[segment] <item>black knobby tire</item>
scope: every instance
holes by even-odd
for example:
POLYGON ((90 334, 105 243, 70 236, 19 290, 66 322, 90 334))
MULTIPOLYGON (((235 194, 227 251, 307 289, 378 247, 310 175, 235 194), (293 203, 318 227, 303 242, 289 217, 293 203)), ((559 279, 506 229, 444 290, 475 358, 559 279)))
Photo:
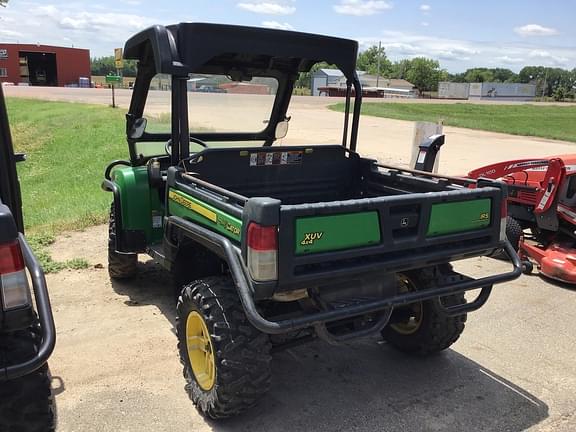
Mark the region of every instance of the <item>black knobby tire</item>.
POLYGON ((178 348, 184 369, 183 373, 187 383, 185 387, 191 399, 201 414, 216 419, 234 416, 255 405, 262 395, 269 390, 271 377, 270 365, 271 359, 270 353, 271 345, 268 335, 259 331, 248 322, 237 294, 235 285, 230 277, 211 277, 190 283, 182 288, 177 307, 177 321, 178 348), (210 335, 215 366, 215 384, 208 390, 204 390, 198 383, 191 366, 187 348, 186 327, 188 315, 194 311, 201 315, 210 335))
MULTIPOLYGON (((506 236, 512 247, 518 252, 519 248, 520 240, 523 234, 523 230, 518 220, 510 216, 507 216, 506 223, 506 236)), ((503 260, 509 260, 508 256, 503 250, 499 250, 493 254, 492 257, 503 260)))
POLYGON ((138 258, 137 254, 121 254, 116 251, 116 228, 114 210, 114 204, 112 204, 110 213, 109 222, 108 256, 108 271, 111 278, 122 279, 133 277, 137 271, 137 264, 138 258))
MULTIPOLYGON (((408 320, 413 309, 407 307, 394 309, 390 322, 382 331, 382 336, 391 346, 405 353, 422 356, 433 354, 446 349, 457 341, 464 329, 467 315, 464 314, 452 317, 447 315, 437 299, 433 299, 418 304, 419 318, 413 328, 402 332, 398 330, 398 325, 402 326, 404 320, 408 320)), ((404 276, 409 282, 412 290, 424 290, 433 286, 439 272, 451 272, 451 269, 435 267, 435 268, 412 271, 399 276, 404 276)), ((443 297, 441 301, 444 306, 454 306, 466 303, 464 293, 443 297)))
MULTIPOLYGON (((51 379, 48 366, 44 365, 34 372, 19 378, 0 383, 0 432, 39 432, 54 431, 55 425, 55 405, 51 390, 51 379)), ((40 342, 39 328, 35 326, 27 329, 0 335, 0 367, 7 365, 16 364, 31 358, 35 353, 40 342)))
POLYGON ((520 238, 521 238, 523 234, 523 230, 518 220, 508 215, 506 223, 506 235, 514 250, 518 251, 519 249, 520 238))

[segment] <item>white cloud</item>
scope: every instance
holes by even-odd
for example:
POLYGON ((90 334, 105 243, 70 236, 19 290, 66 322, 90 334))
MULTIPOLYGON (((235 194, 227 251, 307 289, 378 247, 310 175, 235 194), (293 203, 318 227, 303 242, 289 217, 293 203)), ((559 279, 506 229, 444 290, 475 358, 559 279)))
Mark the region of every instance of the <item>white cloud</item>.
POLYGON ((252 12, 261 14, 278 15, 289 15, 294 13, 297 9, 292 5, 294 1, 280 1, 268 0, 266 1, 251 1, 238 3, 236 7, 252 12))
POLYGON ((102 9, 96 4, 88 6, 72 2, 67 4, 47 4, 39 1, 21 2, 13 1, 7 8, 2 10, 2 19, 0 23, 0 39, 4 42, 37 43, 48 45, 71 46, 90 49, 92 56, 112 55, 114 47, 121 47, 127 39, 142 29, 158 22, 158 18, 154 16, 145 16, 129 13, 117 12, 112 8, 102 9))
POLYGON ((117 31, 121 29, 127 30, 132 33, 144 28, 152 23, 152 19, 138 15, 121 13, 88 11, 78 12, 56 7, 52 5, 40 6, 31 9, 32 15, 41 19, 50 21, 60 28, 67 30, 75 30, 96 33, 104 33, 110 31, 117 31))
POLYGON ((340 0, 340 3, 333 7, 337 13, 346 15, 363 16, 367 16, 376 14, 393 7, 392 3, 382 0, 340 0))
POLYGON ((499 61, 506 64, 513 64, 511 65, 517 64, 521 64, 525 63, 525 59, 521 57, 512 57, 505 55, 507 56, 502 56, 495 58, 499 61))
POLYGON ((429 12, 431 10, 431 6, 427 4, 424 4, 420 5, 419 9, 424 12, 429 12))
POLYGON ((514 31, 518 34, 524 37, 533 36, 551 36, 559 34, 556 29, 547 27, 537 24, 528 24, 523 26, 514 28, 514 31))
POLYGON ((121 2, 131 6, 137 6, 141 5, 142 2, 139 0, 121 0, 121 2))
POLYGON ((429 22, 423 21, 422 23, 421 21, 421 26, 426 27, 430 26, 429 25, 429 22))
POLYGON ((263 27, 274 29, 285 30, 294 30, 294 27, 288 23, 285 23, 287 22, 282 23, 275 21, 264 21, 261 23, 263 27))
POLYGON ((517 71, 526 65, 537 65, 559 67, 570 69, 576 67, 576 51, 567 47, 542 47, 537 44, 487 41, 475 41, 436 37, 427 35, 392 31, 384 31, 373 37, 361 37, 357 39, 360 44, 361 49, 366 49, 381 42, 391 60, 398 60, 403 58, 426 57, 441 61, 441 66, 451 71, 461 71, 473 67, 509 67, 517 71))
POLYGON ((545 61, 550 64, 557 66, 561 66, 568 62, 568 58, 557 55, 552 53, 547 50, 540 49, 536 49, 529 52, 529 57, 538 61, 545 61))
POLYGON ((18 38, 23 36, 23 34, 19 32, 11 30, 4 29, 0 29, 0 36, 8 38, 18 38))

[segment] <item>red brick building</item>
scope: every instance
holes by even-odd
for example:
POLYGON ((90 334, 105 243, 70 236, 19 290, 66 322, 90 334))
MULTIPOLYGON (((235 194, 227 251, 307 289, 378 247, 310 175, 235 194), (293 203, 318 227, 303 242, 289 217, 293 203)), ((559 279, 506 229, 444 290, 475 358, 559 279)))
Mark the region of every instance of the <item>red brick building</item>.
POLYGON ((88 49, 69 48, 43 45, 25 44, 14 44, 0 43, 0 82, 10 82, 16 85, 22 84, 46 86, 80 85, 80 78, 88 78, 83 80, 83 84, 90 83, 90 54, 88 49))

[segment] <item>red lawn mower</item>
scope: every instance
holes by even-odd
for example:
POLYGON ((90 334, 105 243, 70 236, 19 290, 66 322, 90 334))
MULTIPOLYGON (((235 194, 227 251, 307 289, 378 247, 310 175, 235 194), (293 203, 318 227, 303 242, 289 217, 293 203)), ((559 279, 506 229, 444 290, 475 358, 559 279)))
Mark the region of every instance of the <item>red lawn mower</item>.
POLYGON ((475 179, 482 178, 499 179, 507 183, 509 187, 508 205, 507 236, 512 245, 517 249, 527 274, 533 270, 532 260, 536 263, 542 274, 550 278, 569 284, 576 284, 576 154, 541 158, 506 161, 482 167, 470 172, 467 177, 475 179), (523 230, 529 230, 531 235, 525 235, 523 230))

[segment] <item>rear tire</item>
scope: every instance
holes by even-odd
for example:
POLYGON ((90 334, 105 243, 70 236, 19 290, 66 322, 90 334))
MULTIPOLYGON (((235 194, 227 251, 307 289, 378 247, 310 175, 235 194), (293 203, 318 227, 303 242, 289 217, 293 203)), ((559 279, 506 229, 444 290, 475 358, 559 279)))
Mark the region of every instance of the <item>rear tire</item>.
POLYGON ((116 250, 116 227, 114 211, 114 203, 112 203, 110 212, 109 223, 108 255, 108 270, 110 278, 119 279, 124 279, 133 277, 137 272, 137 264, 138 258, 137 254, 130 254, 118 253, 116 250))
POLYGON ((271 359, 270 352, 271 346, 269 337, 252 326, 248 321, 238 297, 234 283, 229 277, 211 277, 190 283, 183 287, 178 301, 176 326, 178 338, 178 345, 184 376, 187 382, 185 389, 201 414, 214 419, 218 419, 236 415, 255 405, 262 395, 269 390, 271 376, 270 365, 271 359))
MULTIPOLYGON (((7 432, 38 432, 55 431, 55 406, 51 389, 51 378, 47 364, 35 371, 22 377, 4 382, 0 384, 0 431, 7 432)), ((40 337, 39 328, 35 326, 27 329, 0 335, 0 367, 19 363, 30 358, 35 354, 40 343, 40 337)))
MULTIPOLYGON (((431 355, 446 349, 457 341, 464 329, 467 315, 463 314, 453 317, 446 315, 438 299, 411 304, 405 307, 395 309, 391 317, 390 323, 383 329, 382 336, 390 345, 404 353, 421 356, 431 355)), ((446 272, 447 270, 437 268, 413 271, 398 275, 399 285, 399 291, 418 291, 430 288, 435 284, 436 275, 441 271, 446 272)), ((447 306, 466 304, 465 295, 461 293, 441 298, 442 305, 447 306)))

